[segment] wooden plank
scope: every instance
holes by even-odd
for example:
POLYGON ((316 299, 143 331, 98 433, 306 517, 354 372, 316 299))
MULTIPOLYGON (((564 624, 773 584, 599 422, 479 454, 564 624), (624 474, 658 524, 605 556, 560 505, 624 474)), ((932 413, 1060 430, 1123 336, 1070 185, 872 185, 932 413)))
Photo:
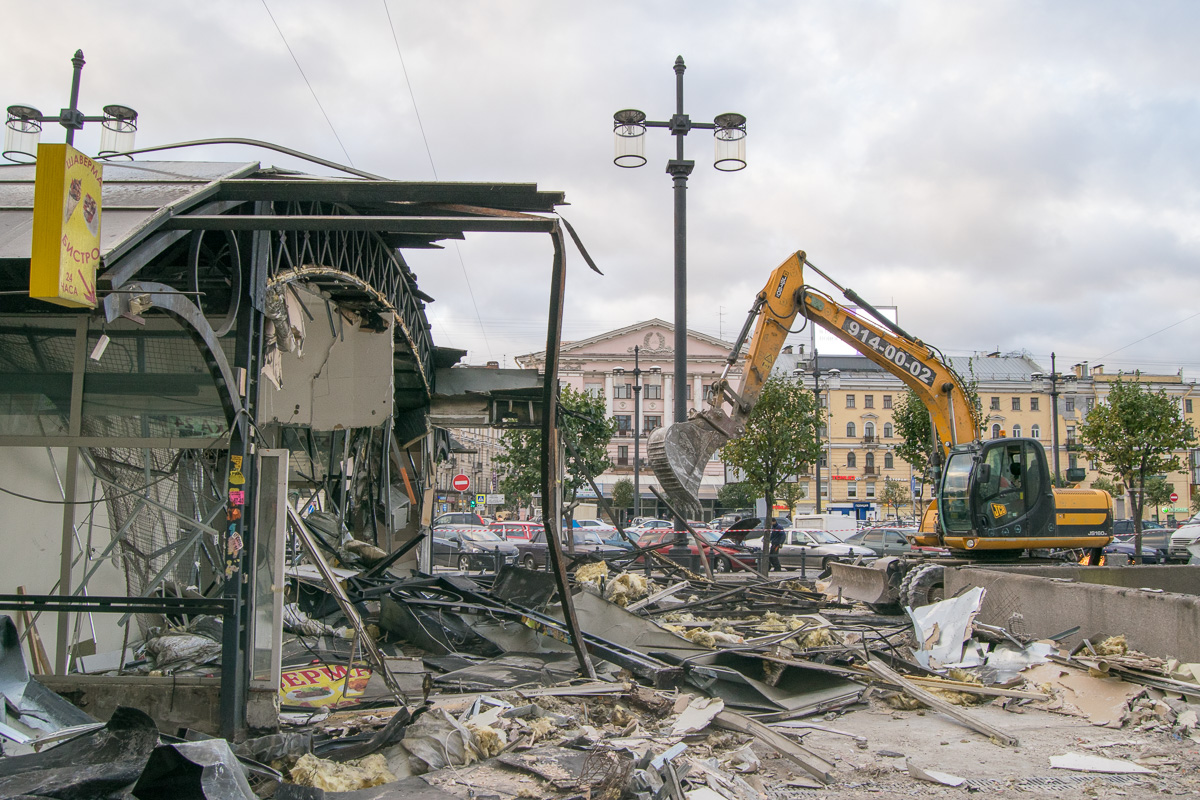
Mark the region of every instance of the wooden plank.
POLYGON ((876 659, 870 658, 867 665, 872 672, 886 681, 899 686, 905 693, 937 711, 951 717, 962 724, 982 734, 999 743, 1015 747, 1020 743, 1016 737, 1000 729, 976 719, 962 709, 947 702, 918 686, 914 682, 898 673, 876 659))
POLYGON ((832 763, 773 729, 741 714, 726 709, 717 714, 713 722, 718 727, 755 736, 759 740, 769 745, 782 755, 795 763, 823 784, 829 784, 833 781, 832 763))
MULTIPOLYGON (((23 608, 19 613, 19 617, 27 633, 31 664, 34 674, 45 675, 53 674, 53 669, 35 624, 28 610, 23 608)), ((26 591, 24 586, 17 586, 17 595, 25 596, 26 591)))

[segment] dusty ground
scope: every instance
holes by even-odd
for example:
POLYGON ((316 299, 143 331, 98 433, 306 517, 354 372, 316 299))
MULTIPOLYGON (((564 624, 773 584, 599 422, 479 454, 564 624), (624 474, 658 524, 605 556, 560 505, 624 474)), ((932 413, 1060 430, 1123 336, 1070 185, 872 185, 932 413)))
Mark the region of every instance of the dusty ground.
MULTIPOLYGON (((805 736, 806 746, 836 761, 836 783, 824 789, 788 790, 785 795, 853 800, 884 795, 934 797, 958 797, 975 789, 986 792, 988 797, 1103 798, 1135 798, 1165 795, 1200 796, 1200 745, 1190 739, 1174 740, 1165 734, 1096 727, 1084 719, 1033 709, 1015 714, 990 705, 971 708, 972 715, 1019 738, 1018 747, 1003 747, 933 711, 897 711, 875 701, 868 707, 817 723, 868 738, 867 750, 858 749, 852 739, 816 731, 805 736), (1105 776, 1050 768, 1050 756, 1070 753, 1087 754, 1139 762, 1153 771, 1153 775, 1105 776), (967 788, 950 788, 917 780, 905 774, 906 758, 922 769, 950 773, 972 782, 967 788)), ((790 764, 756 744, 765 767, 780 780, 788 780, 790 764)))
MULTIPOLYGON (((1168 734, 1096 727, 1085 719, 1029 708, 1018 714, 990 705, 971 707, 972 715, 1019 738, 1017 747, 1003 747, 933 711, 897 711, 875 700, 848 713, 806 720, 867 739, 866 750, 857 746, 853 738, 817 731, 806 733, 803 744, 834 763, 835 782, 823 788, 803 787, 803 772, 762 743, 752 745, 762 761, 762 771, 745 777, 763 786, 770 798, 816 800, 857 800, 884 797, 952 798, 974 793, 993 798, 1146 798, 1167 795, 1200 797, 1200 745, 1189 739, 1172 739, 1168 734), (1071 753, 1101 756, 1135 762, 1152 770, 1151 775, 1101 775, 1050 768, 1050 756, 1071 753), (917 780, 906 773, 906 760, 925 770, 949 773, 968 780, 968 786, 952 788, 917 780)), ((578 791, 560 792, 544 781, 489 762, 427 775, 439 789, 461 797, 578 797, 578 791)), ((706 735, 690 739, 689 755, 709 756, 706 735)))

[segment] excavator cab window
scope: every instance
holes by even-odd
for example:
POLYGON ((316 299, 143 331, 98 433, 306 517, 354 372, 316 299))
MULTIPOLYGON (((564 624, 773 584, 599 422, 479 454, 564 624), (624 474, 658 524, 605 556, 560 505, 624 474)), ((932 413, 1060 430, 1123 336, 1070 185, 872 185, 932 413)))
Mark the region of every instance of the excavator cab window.
POLYGON ((942 523, 949 532, 969 532, 972 528, 971 500, 970 493, 972 475, 975 471, 975 462, 973 453, 967 451, 951 453, 943 472, 941 496, 939 500, 939 510, 942 523))
POLYGON ((974 487, 974 504, 975 521, 981 535, 991 530, 1005 536, 1014 533, 1005 529, 1021 525, 1021 520, 1036 506, 1041 495, 1044 455, 1034 443, 1026 440, 1001 441, 987 447, 981 457, 981 468, 977 470, 977 480, 974 487))

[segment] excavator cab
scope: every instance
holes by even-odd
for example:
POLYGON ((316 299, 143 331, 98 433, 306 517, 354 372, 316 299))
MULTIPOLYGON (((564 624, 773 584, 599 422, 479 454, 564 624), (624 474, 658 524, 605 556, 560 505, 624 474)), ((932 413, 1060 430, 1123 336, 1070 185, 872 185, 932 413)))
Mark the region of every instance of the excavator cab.
POLYGON ((1040 546, 1026 541, 1036 536, 1054 535, 1055 505, 1045 451, 1037 439, 1003 438, 953 447, 945 464, 939 496, 939 523, 944 544, 954 550, 1005 552, 1040 546))

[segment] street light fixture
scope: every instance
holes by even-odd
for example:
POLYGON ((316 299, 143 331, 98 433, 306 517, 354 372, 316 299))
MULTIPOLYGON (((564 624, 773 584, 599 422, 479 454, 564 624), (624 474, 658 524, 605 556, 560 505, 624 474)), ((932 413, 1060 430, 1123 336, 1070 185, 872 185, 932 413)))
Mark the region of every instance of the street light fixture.
POLYGON ((1055 486, 1059 485, 1061 479, 1059 445, 1059 433, 1058 384, 1060 380, 1065 382, 1074 380, 1075 376, 1071 375, 1064 375, 1056 372, 1056 354, 1052 352, 1051 357, 1051 372, 1047 375, 1036 372, 1031 374, 1031 381, 1033 388, 1048 392, 1052 400, 1052 421, 1053 481, 1055 486))
MULTIPOLYGON (((625 109, 614 113, 615 165, 633 169, 647 163, 645 152, 645 132, 647 127, 666 128, 676 137, 676 156, 667 163, 667 173, 672 176, 674 188, 674 395, 673 422, 683 422, 687 417, 687 402, 685 389, 687 385, 686 268, 686 195, 687 181, 695 162, 684 159, 684 137, 693 129, 713 130, 715 138, 714 167, 722 171, 738 171, 746 166, 745 150, 746 118, 738 113, 724 113, 717 116, 712 123, 693 122, 683 111, 683 77, 686 67, 680 55, 673 64, 676 77, 676 113, 667 121, 648 121, 644 112, 634 109, 625 109)), ((682 530, 682 520, 677 520, 677 529, 682 530)))
POLYGON ((66 144, 73 145, 75 131, 80 130, 86 122, 101 122, 102 128, 99 155, 110 155, 133 150, 138 116, 136 111, 126 106, 118 105, 104 105, 102 116, 85 116, 78 108, 79 87, 82 69, 85 63, 82 50, 77 50, 72 60, 73 75, 69 107, 60 110, 58 115, 51 116, 43 115, 37 108, 27 105, 10 105, 7 109, 3 158, 18 163, 29 163, 35 161, 43 122, 59 122, 66 130, 66 144))

